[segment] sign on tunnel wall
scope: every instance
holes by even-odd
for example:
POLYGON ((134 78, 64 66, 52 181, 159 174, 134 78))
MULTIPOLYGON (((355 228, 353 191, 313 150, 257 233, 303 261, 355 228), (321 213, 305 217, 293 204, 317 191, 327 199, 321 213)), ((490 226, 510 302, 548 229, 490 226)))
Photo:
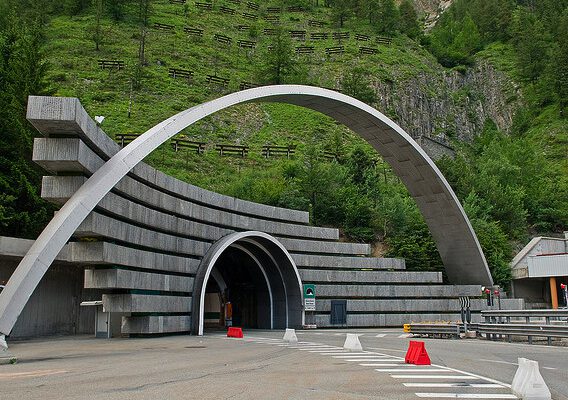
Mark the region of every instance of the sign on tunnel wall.
POLYGON ((315 301, 316 295, 316 291, 315 284, 305 284, 303 285, 304 307, 305 311, 316 311, 316 305, 315 301))

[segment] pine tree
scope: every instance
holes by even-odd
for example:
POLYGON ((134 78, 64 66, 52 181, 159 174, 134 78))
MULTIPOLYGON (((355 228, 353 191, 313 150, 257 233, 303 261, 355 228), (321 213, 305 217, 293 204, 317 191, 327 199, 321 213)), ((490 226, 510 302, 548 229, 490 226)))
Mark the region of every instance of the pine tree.
POLYGON ((522 76, 525 80, 534 82, 541 76, 547 64, 549 47, 550 40, 541 21, 532 13, 527 10, 521 8, 516 11, 513 17, 512 29, 513 33, 513 41, 517 55, 517 64, 522 76))
POLYGON ((551 66, 553 85, 553 89, 558 99, 561 111, 564 115, 568 108, 568 9, 566 9, 559 21, 557 28, 557 32, 551 58, 551 66))
POLYGON ((277 84, 283 84, 285 80, 296 72, 296 63, 293 57, 293 50, 291 40, 287 33, 282 27, 278 27, 276 33, 273 37, 271 44, 264 57, 264 62, 260 67, 258 74, 260 80, 266 83, 277 84))
POLYGON ((394 0, 380 0, 378 30, 381 34, 392 35, 397 31, 399 22, 399 15, 398 10, 395 4, 394 0))
POLYGON ((332 17, 335 22, 338 23, 341 28, 343 27, 345 22, 353 15, 353 4, 354 6, 353 0, 331 0, 330 3, 333 9, 332 13, 332 17))
POLYGON ((417 14, 413 4, 412 0, 403 0, 399 8, 400 18, 400 31, 406 35, 411 38, 415 38, 419 36, 421 31, 420 26, 418 22, 417 14))
POLYGON ((376 100, 376 94, 370 83, 368 76, 368 72, 362 67, 353 67, 341 78, 341 84, 342 92, 345 94, 353 97, 368 104, 373 104, 376 100))
POLYGON ((52 215, 53 208, 39 197, 42 172, 31 161, 31 153, 34 131, 24 118, 28 95, 36 95, 45 93, 46 87, 44 80, 46 68, 40 49, 42 39, 38 24, 20 17, 12 12, 7 19, 11 23, 0 27, 0 95, 0 178, 0 229, 3 235, 34 238, 52 215))

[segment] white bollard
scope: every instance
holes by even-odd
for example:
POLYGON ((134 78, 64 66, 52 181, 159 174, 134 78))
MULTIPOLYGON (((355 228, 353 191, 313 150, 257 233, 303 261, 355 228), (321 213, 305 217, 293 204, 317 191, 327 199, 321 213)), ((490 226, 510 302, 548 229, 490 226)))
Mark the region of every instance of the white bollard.
POLYGON ((362 347, 357 334, 355 334, 347 333, 347 335, 343 348, 347 350, 358 351, 362 351, 362 347))
POLYGON ((511 389, 515 395, 520 396, 520 389, 524 381, 528 371, 527 366, 528 359, 524 358, 518 358, 518 367, 512 382, 511 389))
POLYGON ((287 328, 284 335, 283 340, 289 343, 297 343, 298 341, 298 339, 295 332, 295 329, 291 329, 287 328))
POLYGON ((527 360, 525 364, 527 371, 521 384, 517 396, 520 396, 524 400, 551 400, 551 393, 540 373, 539 366, 537 361, 527 360))

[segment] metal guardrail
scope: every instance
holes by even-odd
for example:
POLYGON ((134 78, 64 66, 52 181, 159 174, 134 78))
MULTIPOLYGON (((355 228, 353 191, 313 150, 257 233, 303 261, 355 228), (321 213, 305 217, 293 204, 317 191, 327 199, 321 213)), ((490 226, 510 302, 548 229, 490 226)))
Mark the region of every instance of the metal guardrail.
POLYGON ((461 324, 409 324, 410 328, 409 333, 416 335, 425 335, 430 336, 441 335, 439 336, 445 335, 459 338, 460 334, 462 330, 461 324))
POLYGON ((478 324, 478 332, 485 335, 488 339, 493 340, 499 337, 506 336, 510 343, 512 336, 527 336, 530 345, 533 341, 533 337, 546 337, 550 346, 553 337, 558 338, 568 338, 568 323, 564 324, 551 324, 552 319, 560 321, 568 319, 568 310, 546 309, 541 310, 489 310, 480 312, 485 320, 485 323, 478 324), (524 323, 516 323, 510 320, 514 318, 519 319, 524 319, 524 323), (534 321, 534 317, 542 321, 534 321), (545 321, 542 323, 543 317, 545 321))
POLYGON ((478 325, 478 332, 485 335, 488 339, 493 340, 498 336, 506 336, 508 341, 511 342, 512 336, 527 336, 530 345, 533 341, 533 337, 546 337, 549 345, 551 344, 553 338, 568 338, 568 325, 552 325, 530 324, 508 324, 482 323, 478 325))

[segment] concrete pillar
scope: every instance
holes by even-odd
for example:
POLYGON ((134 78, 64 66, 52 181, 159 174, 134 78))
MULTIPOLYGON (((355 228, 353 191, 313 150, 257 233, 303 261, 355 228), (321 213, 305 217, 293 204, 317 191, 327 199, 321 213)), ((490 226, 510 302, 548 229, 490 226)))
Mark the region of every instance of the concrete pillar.
POLYGON ((553 309, 558 309, 558 297, 556 283, 556 277, 550 277, 550 290, 552 306, 553 309))

